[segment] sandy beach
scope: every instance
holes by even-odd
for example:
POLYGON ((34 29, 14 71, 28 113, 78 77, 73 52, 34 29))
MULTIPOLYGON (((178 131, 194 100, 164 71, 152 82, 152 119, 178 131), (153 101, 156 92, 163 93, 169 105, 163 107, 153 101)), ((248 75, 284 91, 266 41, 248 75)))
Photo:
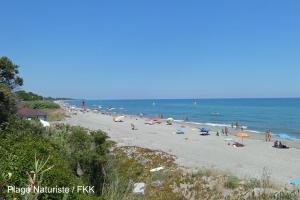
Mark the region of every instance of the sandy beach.
MULTIPOLYGON (((261 179, 264 167, 270 173, 272 181, 277 184, 284 185, 288 185, 290 180, 296 179, 300 179, 300 151, 298 142, 289 142, 290 149, 277 149, 272 147, 273 142, 264 142, 262 136, 254 135, 243 140, 245 147, 238 148, 228 144, 223 140, 227 137, 222 135, 219 129, 220 136, 216 136, 217 127, 210 127, 212 131, 210 136, 200 136, 198 128, 190 124, 184 124, 184 134, 175 134, 176 129, 183 125, 182 123, 176 123, 167 126, 164 122, 160 124, 150 125, 145 124, 146 119, 132 116, 125 116, 124 122, 114 122, 111 116, 98 113, 87 112, 87 113, 77 112, 76 116, 71 114, 70 118, 66 118, 65 123, 72 125, 77 125, 94 130, 99 129, 106 132, 112 140, 116 142, 121 146, 131 145, 164 151, 177 157, 176 162, 181 166, 194 169, 203 167, 229 172, 241 178, 254 178, 261 179), (131 130, 130 123, 134 124, 137 130, 131 130)), ((232 135, 227 136, 241 143, 241 139, 232 135)))

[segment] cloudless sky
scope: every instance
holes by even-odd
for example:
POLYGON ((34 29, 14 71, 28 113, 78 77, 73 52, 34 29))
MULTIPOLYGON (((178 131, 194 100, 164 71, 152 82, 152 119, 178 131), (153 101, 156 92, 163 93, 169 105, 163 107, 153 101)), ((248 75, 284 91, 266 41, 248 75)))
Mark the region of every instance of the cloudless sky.
POLYGON ((21 76, 25 79, 24 89, 46 96, 100 99, 155 98, 197 98, 264 97, 300 97, 300 1, 256 0, 247 1, 235 0, 180 1, 174 0, 136 0, 116 1, 112 0, 102 1, 62 0, 34 1, 0 0, 0 56, 7 56, 20 66, 21 76))

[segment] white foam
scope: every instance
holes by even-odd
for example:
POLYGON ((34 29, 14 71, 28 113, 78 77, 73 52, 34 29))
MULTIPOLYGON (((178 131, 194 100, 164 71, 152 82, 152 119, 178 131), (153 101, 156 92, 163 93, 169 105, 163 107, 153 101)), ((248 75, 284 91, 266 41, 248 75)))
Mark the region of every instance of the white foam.
POLYGON ((256 133, 261 134, 263 132, 252 130, 247 130, 247 132, 256 133))
POLYGON ((290 136, 290 135, 283 133, 279 133, 274 135, 276 136, 283 139, 291 140, 295 140, 296 138, 290 136))
POLYGON ((187 122, 185 123, 192 124, 201 125, 206 126, 221 127, 229 127, 232 126, 228 124, 224 124, 210 123, 206 123, 192 122, 187 122))

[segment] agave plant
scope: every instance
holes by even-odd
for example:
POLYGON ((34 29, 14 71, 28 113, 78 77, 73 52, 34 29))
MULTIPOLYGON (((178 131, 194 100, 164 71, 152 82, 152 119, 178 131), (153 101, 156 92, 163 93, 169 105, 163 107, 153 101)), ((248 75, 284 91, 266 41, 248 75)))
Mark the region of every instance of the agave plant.
POLYGON ((36 154, 35 157, 34 170, 29 172, 27 172, 28 178, 28 188, 29 188, 31 192, 26 194, 25 196, 25 200, 37 200, 39 193, 35 193, 34 188, 41 186, 41 184, 43 180, 43 175, 48 171, 54 167, 53 165, 47 168, 46 167, 47 162, 48 164, 49 156, 45 161, 41 161, 36 158, 36 154))

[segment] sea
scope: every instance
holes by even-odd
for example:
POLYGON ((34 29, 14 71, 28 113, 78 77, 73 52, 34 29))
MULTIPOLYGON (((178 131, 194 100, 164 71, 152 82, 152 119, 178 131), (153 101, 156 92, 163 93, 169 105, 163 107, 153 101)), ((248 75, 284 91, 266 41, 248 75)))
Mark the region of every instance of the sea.
MULTIPOLYGON (((200 126, 217 126, 222 127, 227 126, 231 126, 237 122, 244 127, 246 131, 258 134, 262 134, 269 129, 277 137, 290 140, 296 140, 300 139, 300 98, 263 98, 257 99, 253 98, 249 99, 158 99, 136 100, 84 100, 87 108, 94 109, 98 109, 104 112, 109 112, 117 114, 142 115, 145 117, 155 117, 162 116, 163 118, 167 118, 171 117, 179 121, 185 121, 196 124, 200 126)), ((65 102, 72 106, 81 107, 83 99, 79 100, 69 100, 65 102)))

